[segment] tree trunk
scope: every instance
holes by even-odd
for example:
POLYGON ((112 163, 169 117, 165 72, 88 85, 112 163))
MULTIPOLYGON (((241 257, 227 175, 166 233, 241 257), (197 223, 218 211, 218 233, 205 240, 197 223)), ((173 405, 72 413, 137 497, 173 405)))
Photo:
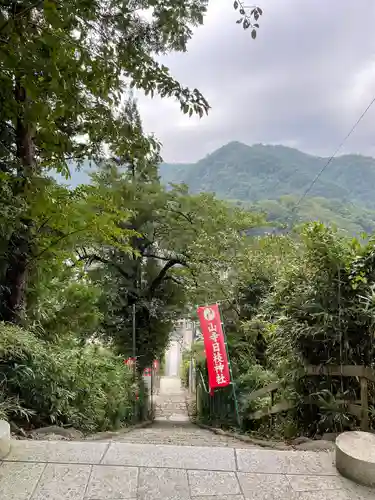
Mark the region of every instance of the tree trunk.
POLYGON ((29 246, 27 233, 23 231, 19 233, 13 233, 8 246, 8 255, 7 270, 5 276, 5 282, 3 287, 1 300, 0 319, 6 322, 17 323, 22 322, 24 310, 27 273, 27 265, 29 254, 29 246))
MULTIPOLYGON (((21 323, 24 315, 27 274, 27 266, 31 250, 31 229, 32 221, 26 217, 21 220, 18 229, 11 235, 6 256, 5 274, 1 292, 0 319, 7 322, 21 323)), ((13 187, 13 194, 15 198, 25 196, 35 171, 35 160, 34 147, 31 128, 25 121, 25 109, 27 105, 27 96, 20 77, 16 79, 14 95, 18 110, 16 125, 16 143, 18 164, 17 169, 17 175, 13 187)))

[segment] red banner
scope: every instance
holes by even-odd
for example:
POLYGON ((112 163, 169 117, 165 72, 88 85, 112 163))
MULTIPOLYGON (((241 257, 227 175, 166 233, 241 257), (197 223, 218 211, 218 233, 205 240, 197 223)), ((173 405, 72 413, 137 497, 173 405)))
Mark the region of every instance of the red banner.
POLYGON ((230 375, 228 362, 220 316, 219 308, 217 304, 214 305, 199 307, 197 312, 200 322, 201 329, 204 340, 205 349, 207 361, 209 384, 210 389, 224 387, 230 384, 230 375))

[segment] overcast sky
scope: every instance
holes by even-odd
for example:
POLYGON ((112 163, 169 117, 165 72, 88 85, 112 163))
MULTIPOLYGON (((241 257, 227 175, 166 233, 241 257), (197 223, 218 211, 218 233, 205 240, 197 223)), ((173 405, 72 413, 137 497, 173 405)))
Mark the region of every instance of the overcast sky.
MULTIPOLYGON (((235 23, 238 16, 234 10, 232 0, 211 0, 204 26, 197 29, 186 53, 168 55, 161 60, 182 84, 199 88, 211 105, 209 116, 201 119, 185 117, 174 100, 140 97, 139 104, 146 132, 154 132, 162 142, 164 161, 192 162, 196 161, 229 141, 238 140, 250 145, 256 143, 289 145, 314 154, 331 155, 375 94, 375 0, 258 0, 257 4, 264 9, 256 41, 251 39, 250 33, 235 23)), ((344 147, 343 152, 353 152, 375 156, 375 103, 344 147)))

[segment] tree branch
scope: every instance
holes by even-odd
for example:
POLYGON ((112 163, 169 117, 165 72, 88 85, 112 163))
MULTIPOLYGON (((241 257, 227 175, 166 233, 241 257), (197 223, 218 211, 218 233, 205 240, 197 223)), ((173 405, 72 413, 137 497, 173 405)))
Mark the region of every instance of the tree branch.
POLYGON ((186 267, 188 267, 187 263, 184 262, 179 259, 175 258, 168 261, 161 270, 158 275, 152 282, 149 288, 149 297, 153 297, 154 294, 157 288, 162 282, 166 277, 168 270, 178 264, 183 265, 186 267))
POLYGON ((164 278, 165 282, 167 280, 169 280, 179 285, 183 286, 186 283, 182 280, 178 280, 177 277, 170 275, 169 275, 164 278))
POLYGON ((44 1, 45 0, 39 0, 33 4, 29 5, 31 6, 26 7, 22 10, 21 10, 12 17, 9 17, 0 27, 0 32, 4 30, 11 20, 13 21, 17 19, 21 18, 33 9, 43 5, 44 1))
POLYGON ((63 235, 53 242, 47 247, 43 249, 40 253, 34 256, 30 259, 26 265, 27 266, 32 262, 38 259, 53 247, 57 245, 59 243, 64 239, 70 236, 86 230, 88 229, 86 228, 82 228, 71 232, 67 234, 63 234, 63 235))
POLYGON ((181 216, 182 217, 189 222, 189 223, 193 225, 194 223, 190 214, 186 214, 178 210, 176 210, 170 207, 168 207, 168 210, 171 212, 181 216))
POLYGON ((85 260, 89 261, 88 264, 89 264, 96 261, 96 262, 100 262, 104 264, 109 265, 115 268, 121 275, 127 279, 131 279, 134 277, 133 274, 126 272, 121 266, 114 262, 110 260, 100 256, 96 254, 92 254, 88 255, 86 254, 82 256, 79 256, 79 260, 83 261, 85 260))

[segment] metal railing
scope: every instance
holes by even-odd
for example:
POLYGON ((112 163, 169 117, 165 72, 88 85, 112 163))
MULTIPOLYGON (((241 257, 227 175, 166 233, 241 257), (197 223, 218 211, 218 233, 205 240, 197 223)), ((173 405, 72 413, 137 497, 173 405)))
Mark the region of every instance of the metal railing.
POLYGON ((204 375, 200 369, 196 367, 196 418, 201 422, 211 426, 238 427, 238 422, 235 403, 232 386, 230 385, 210 393, 207 386, 204 375))

